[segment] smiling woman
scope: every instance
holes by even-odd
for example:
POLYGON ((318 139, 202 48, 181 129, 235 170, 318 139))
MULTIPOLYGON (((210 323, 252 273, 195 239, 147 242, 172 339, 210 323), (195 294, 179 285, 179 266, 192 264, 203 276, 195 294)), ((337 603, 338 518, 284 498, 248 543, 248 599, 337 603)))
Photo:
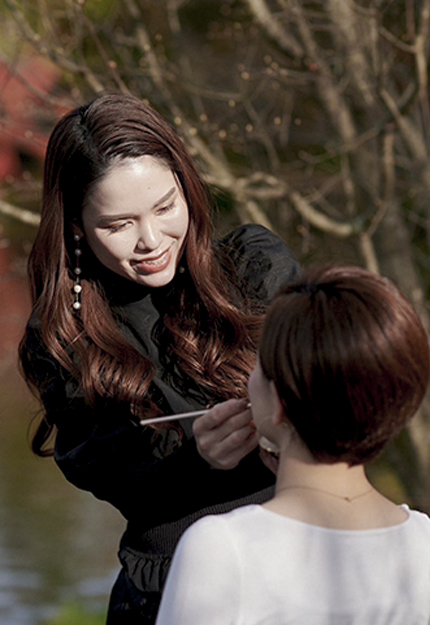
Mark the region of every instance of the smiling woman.
POLYGON ((127 159, 113 166, 97 185, 83 209, 82 214, 83 231, 76 225, 75 233, 81 235, 85 234, 86 240, 99 261, 117 274, 148 287, 160 287, 170 283, 174 276, 182 253, 189 222, 188 208, 182 192, 171 170, 160 160, 151 156, 143 156, 136 159, 127 159))
POLYGON ((210 512, 225 512, 245 503, 265 501, 270 495, 275 478, 260 460, 247 397, 247 379, 255 359, 256 342, 267 303, 280 284, 296 274, 297 264, 285 244, 264 228, 254 225, 242 226, 221 241, 213 240, 211 208, 206 187, 181 140, 161 116, 137 98, 121 95, 105 95, 63 117, 50 137, 46 159, 41 224, 28 262, 34 307, 20 350, 23 373, 43 403, 44 414, 33 439, 33 450, 40 455, 54 454, 57 463, 69 481, 114 505, 129 522, 119 550, 122 569, 112 594, 107 623, 154 623, 171 555, 180 535, 194 520, 210 512), (193 423, 189 420, 145 426, 145 419, 203 409, 214 406, 193 423))

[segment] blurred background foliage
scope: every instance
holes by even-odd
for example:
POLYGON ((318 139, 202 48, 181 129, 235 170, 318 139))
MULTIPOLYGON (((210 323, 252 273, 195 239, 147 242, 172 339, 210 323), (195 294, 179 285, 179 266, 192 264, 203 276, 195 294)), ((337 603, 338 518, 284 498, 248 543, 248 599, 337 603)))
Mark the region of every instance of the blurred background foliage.
MULTIPOLYGON (((207 182, 212 185, 218 232, 224 232, 240 222, 258 222, 274 230, 288 243, 304 266, 314 262, 337 261, 362 265, 391 277, 413 302, 429 329, 430 151, 429 57, 430 0, 31 0, 0 0, 0 216, 3 240, 10 241, 24 261, 35 232, 41 188, 43 154, 49 133, 61 113, 106 91, 130 92, 147 100, 171 122, 197 160, 207 182)), ((393 495, 430 512, 430 405, 428 400, 409 429, 370 470, 393 495)))

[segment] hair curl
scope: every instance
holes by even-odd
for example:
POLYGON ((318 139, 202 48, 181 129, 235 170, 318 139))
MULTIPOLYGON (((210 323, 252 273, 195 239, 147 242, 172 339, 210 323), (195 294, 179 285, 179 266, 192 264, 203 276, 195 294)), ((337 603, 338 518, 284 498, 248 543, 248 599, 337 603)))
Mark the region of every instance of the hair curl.
MULTIPOLYGON (((79 381, 88 402, 93 405, 98 397, 108 397, 129 404, 137 415, 158 413, 158 409, 151 401, 150 387, 154 376, 153 365, 126 340, 115 321, 99 281, 100 266, 87 246, 85 272, 82 276, 82 306, 78 315, 72 311, 73 265, 73 226, 81 223, 82 209, 97 185, 112 165, 122 160, 149 155, 161 160, 177 177, 188 205, 190 220, 182 262, 188 268, 181 288, 170 288, 165 305, 164 325, 170 347, 180 370, 194 380, 214 398, 242 396, 246 394, 246 381, 253 362, 261 316, 251 311, 251 305, 227 277, 222 263, 227 263, 214 248, 212 237, 212 214, 207 189, 180 138, 161 116, 141 100, 131 96, 113 94, 101 96, 88 105, 74 110, 61 119, 51 134, 46 154, 41 222, 29 259, 28 267, 33 301, 33 313, 39 321, 41 340, 55 359, 79 381)), ((20 344, 20 360, 23 374, 31 388, 40 394, 27 335, 20 344)), ((33 450, 41 456, 53 452, 45 444, 56 428, 45 414, 33 439, 33 450)))

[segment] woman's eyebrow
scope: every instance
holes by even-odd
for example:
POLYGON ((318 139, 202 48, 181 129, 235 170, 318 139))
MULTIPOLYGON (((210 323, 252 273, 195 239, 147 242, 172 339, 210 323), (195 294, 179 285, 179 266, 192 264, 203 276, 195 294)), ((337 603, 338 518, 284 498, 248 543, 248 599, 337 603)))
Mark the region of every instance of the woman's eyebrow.
MULTIPOLYGON (((116 221, 124 219, 128 219, 136 217, 136 215, 132 213, 124 213, 120 214, 106 215, 100 216, 97 220, 97 225, 102 227, 116 221)), ((162 205, 172 197, 177 188, 173 187, 154 204, 151 210, 156 209, 162 205)))
POLYGON ((167 193, 154 204, 153 209, 155 209, 166 202, 172 196, 176 190, 176 187, 172 187, 167 193))
POLYGON ((128 214, 123 213, 125 214, 109 215, 101 216, 97 218, 97 226, 102 227, 116 221, 133 218, 135 217, 135 215, 131 213, 126 213, 128 214))

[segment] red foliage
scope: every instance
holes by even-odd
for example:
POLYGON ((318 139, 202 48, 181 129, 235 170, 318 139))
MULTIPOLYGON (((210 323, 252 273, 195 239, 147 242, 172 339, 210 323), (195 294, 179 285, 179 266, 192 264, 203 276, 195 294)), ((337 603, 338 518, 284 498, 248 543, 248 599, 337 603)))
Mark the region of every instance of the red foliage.
MULTIPOLYGON (((12 67, 0 62, 0 181, 17 179, 24 173, 25 165, 21 155, 43 161, 49 134, 57 119, 71 108, 67 100, 52 95, 61 75, 60 69, 49 61, 41 57, 32 57, 12 67)), ((30 309, 30 299, 27 280, 19 268, 23 261, 3 237, 3 232, 0 227, 0 300, 2 304, 0 312, 0 374, 6 358, 16 360, 16 352, 30 309)))
POLYGON ((61 74, 59 69, 49 61, 41 57, 32 57, 12 68, 0 61, 0 182, 8 177, 18 177, 22 172, 22 162, 19 154, 24 154, 37 159, 43 159, 50 130, 55 119, 66 112, 70 107, 51 101, 49 96, 59 79, 61 74), (48 129, 43 128, 44 122, 48 129))

